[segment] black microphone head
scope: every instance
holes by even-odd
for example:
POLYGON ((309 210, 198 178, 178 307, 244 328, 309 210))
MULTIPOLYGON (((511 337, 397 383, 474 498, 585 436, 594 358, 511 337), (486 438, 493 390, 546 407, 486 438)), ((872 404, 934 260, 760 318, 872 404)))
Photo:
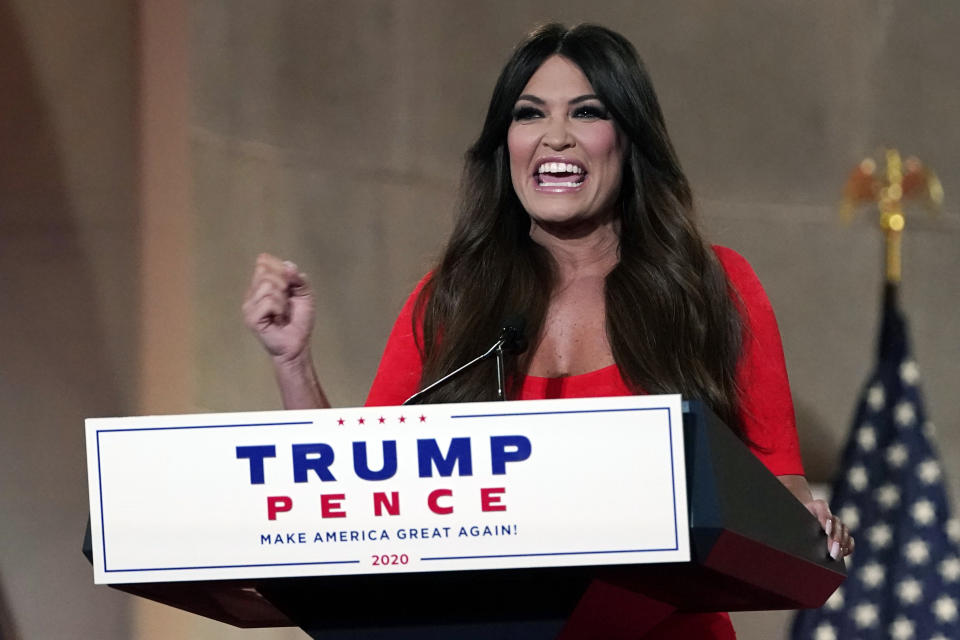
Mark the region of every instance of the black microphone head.
POLYGON ((512 314, 504 321, 501 333, 501 338, 503 342, 502 348, 504 352, 516 355, 523 353, 528 348, 528 342, 526 338, 525 331, 526 322, 524 317, 518 314, 512 314))

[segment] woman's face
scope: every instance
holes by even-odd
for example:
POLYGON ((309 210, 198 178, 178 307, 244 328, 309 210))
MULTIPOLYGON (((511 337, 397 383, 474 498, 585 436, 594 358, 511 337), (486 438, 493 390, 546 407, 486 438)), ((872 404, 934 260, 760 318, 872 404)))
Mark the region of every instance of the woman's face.
POLYGON ((619 193, 626 144, 622 134, 579 67, 564 57, 554 55, 546 60, 532 76, 517 101, 507 138, 513 187, 525 209, 536 225, 551 227, 576 226, 610 219, 619 193))

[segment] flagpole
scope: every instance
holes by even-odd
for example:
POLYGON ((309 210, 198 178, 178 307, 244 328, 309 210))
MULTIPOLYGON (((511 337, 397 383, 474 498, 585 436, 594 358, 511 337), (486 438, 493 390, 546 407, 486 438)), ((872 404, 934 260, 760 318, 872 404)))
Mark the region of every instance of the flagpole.
POLYGON ((903 184, 902 162, 898 151, 890 148, 886 153, 887 185, 880 190, 879 206, 881 211, 880 225, 885 237, 885 266, 886 282, 895 285, 900 282, 902 271, 901 253, 902 235, 905 224, 905 217, 902 210, 903 184))

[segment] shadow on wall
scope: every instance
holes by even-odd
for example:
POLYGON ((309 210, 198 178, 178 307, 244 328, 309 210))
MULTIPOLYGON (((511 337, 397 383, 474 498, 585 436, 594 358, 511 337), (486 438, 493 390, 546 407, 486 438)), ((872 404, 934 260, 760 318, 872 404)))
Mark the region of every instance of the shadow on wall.
MULTIPOLYGON (((12 615, 7 604, 5 594, 0 586, 0 640, 19 640, 14 623, 12 615)), ((2 574, 0 574, 0 585, 2 585, 2 574)))
MULTIPOLYGON (((15 617, 23 637, 127 637, 124 601, 93 586, 90 568, 79 549, 87 513, 83 418, 125 409, 116 374, 110 370, 103 346, 107 337, 97 322, 101 317, 87 254, 81 242, 71 205, 55 123, 45 100, 72 98, 66 87, 41 85, 40 77, 57 77, 47 53, 64 58, 74 52, 46 52, 42 59, 30 59, 29 35, 16 16, 15 2, 0 2, 0 188, 0 354, 0 421, 4 432, 0 452, 0 511, 3 515, 0 544, 3 640, 13 637, 11 618, 15 617)), ((83 81, 71 78, 71 87, 83 81)))
POLYGON ((822 408, 806 405, 794 396, 796 419, 799 433, 803 434, 801 443, 818 443, 838 440, 841 444, 837 450, 831 447, 802 447, 803 460, 806 477, 812 482, 816 483, 831 484, 833 480, 833 474, 837 466, 842 450, 842 444, 846 438, 846 431, 838 437, 835 426, 830 426, 840 424, 846 430, 847 416, 838 417, 829 424, 824 422, 819 412, 822 408))

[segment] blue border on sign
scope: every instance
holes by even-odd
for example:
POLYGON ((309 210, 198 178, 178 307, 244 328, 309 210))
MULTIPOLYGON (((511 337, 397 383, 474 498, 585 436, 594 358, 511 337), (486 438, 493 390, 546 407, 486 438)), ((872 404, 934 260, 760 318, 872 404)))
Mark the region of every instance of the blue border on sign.
POLYGON ((421 557, 420 561, 447 560, 484 559, 510 558, 521 557, 538 557, 580 555, 612 554, 625 553, 640 553, 670 551, 675 551, 678 547, 674 547, 647 549, 605 550, 595 551, 546 552, 542 553, 508 554, 483 555, 461 556, 435 557, 421 557))
POLYGON ((359 564, 361 560, 320 561, 310 562, 221 565, 173 567, 160 567, 121 569, 107 569, 106 534, 104 516, 104 507, 100 450, 100 437, 102 433, 134 432, 143 431, 160 431, 221 428, 233 428, 275 426, 292 426, 313 425, 314 421, 295 421, 293 422, 277 422, 210 425, 194 425, 167 427, 145 427, 106 429, 96 430, 98 483, 100 510, 103 569, 104 573, 121 573, 155 571, 195 570, 272 567, 283 566, 303 566, 345 564, 359 564))
POLYGON ((311 562, 277 563, 247 564, 227 565, 192 566, 182 567, 161 567, 130 569, 115 569, 108 571, 113 573, 153 571, 194 570, 221 569, 270 567, 287 566, 327 565, 338 564, 359 564, 360 560, 345 560, 341 561, 321 561, 311 562))
POLYGON ((627 408, 577 410, 542 411, 451 415, 451 419, 494 418, 521 417, 539 415, 575 414, 598 413, 653 411, 667 411, 668 437, 670 444, 670 463, 673 510, 674 540, 674 547, 648 549, 604 550, 553 552, 518 554, 476 555, 466 556, 422 557, 420 561, 492 559, 518 557, 540 557, 578 555, 590 555, 624 553, 643 553, 663 551, 675 551, 679 549, 679 545, 674 456, 672 426, 672 413, 669 407, 635 407, 627 408))

